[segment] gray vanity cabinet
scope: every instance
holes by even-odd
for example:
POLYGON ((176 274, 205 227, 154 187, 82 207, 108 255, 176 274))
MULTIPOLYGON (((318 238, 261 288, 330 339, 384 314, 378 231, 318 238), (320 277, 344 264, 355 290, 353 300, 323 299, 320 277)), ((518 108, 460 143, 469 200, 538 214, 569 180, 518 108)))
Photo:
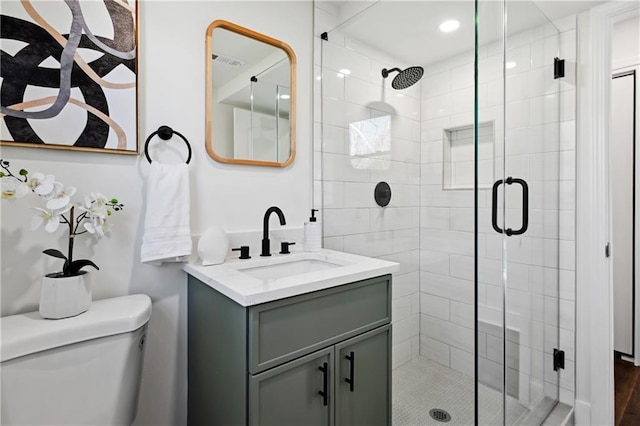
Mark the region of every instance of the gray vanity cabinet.
POLYGON ((207 425, 298 426, 390 425, 391 383, 391 275, 378 277, 252 306, 244 307, 193 277, 189 275, 188 311, 188 425, 193 426, 207 425))
POLYGON ((391 412, 389 403, 391 382, 390 367, 380 368, 391 365, 391 326, 385 326, 336 345, 336 360, 338 377, 336 381, 335 404, 335 417, 337 425, 352 425, 383 426, 390 425, 391 412))
POLYGON ((331 420, 333 411, 327 400, 332 395, 327 391, 333 387, 334 382, 330 367, 333 363, 333 350, 322 350, 250 377, 250 412, 249 417, 251 425, 272 426, 294 425, 317 426, 327 426, 333 424, 331 420), (326 390, 326 404, 323 396, 318 393, 326 390))

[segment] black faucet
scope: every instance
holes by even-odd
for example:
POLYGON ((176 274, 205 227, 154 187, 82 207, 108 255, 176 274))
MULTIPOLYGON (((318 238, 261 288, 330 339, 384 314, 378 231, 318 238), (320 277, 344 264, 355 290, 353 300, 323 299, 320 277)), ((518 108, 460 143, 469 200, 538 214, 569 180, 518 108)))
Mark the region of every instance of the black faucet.
POLYGON ((260 256, 271 256, 270 250, 269 229, 269 220, 271 213, 275 212, 278 216, 281 225, 285 225, 286 221, 283 213, 280 208, 273 206, 268 208, 264 215, 263 228, 262 251, 260 256))

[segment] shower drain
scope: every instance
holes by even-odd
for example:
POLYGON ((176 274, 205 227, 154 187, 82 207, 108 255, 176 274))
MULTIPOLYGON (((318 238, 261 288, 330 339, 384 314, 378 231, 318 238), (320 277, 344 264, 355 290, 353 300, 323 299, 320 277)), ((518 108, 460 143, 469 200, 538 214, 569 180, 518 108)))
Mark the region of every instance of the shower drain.
POLYGON ((451 420, 451 416, 447 411, 440 409, 432 409, 429 411, 429 415, 435 420, 441 422, 448 422, 451 420))

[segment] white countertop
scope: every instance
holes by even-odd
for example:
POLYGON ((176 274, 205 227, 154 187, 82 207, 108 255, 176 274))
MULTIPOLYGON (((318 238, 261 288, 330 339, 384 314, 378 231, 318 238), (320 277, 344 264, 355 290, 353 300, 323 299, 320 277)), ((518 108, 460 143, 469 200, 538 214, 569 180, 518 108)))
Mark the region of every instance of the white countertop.
POLYGON ((251 259, 242 260, 238 259, 228 259, 224 264, 209 266, 202 266, 201 262, 185 264, 182 269, 189 274, 243 306, 250 306, 320 290, 399 271, 399 263, 330 250, 324 249, 319 252, 293 252, 287 255, 275 254, 270 257, 260 257, 256 256, 251 259), (259 279, 241 271, 243 269, 274 265, 290 262, 294 262, 300 260, 316 260, 341 265, 329 269, 270 279, 259 279))

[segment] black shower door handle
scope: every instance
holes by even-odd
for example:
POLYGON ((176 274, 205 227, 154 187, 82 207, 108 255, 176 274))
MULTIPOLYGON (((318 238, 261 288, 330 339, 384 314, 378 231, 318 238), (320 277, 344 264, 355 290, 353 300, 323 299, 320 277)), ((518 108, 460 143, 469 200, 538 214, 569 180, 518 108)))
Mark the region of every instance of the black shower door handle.
POLYGON ((518 178, 507 177, 506 180, 499 180, 494 183, 492 191, 492 225, 495 231, 499 233, 504 233, 508 236, 524 234, 528 228, 528 186, 525 180, 518 178), (509 185, 515 183, 521 185, 523 190, 522 219, 522 225, 520 229, 514 230, 510 228, 503 230, 498 226, 497 219, 497 211, 498 189, 503 182, 509 185))

